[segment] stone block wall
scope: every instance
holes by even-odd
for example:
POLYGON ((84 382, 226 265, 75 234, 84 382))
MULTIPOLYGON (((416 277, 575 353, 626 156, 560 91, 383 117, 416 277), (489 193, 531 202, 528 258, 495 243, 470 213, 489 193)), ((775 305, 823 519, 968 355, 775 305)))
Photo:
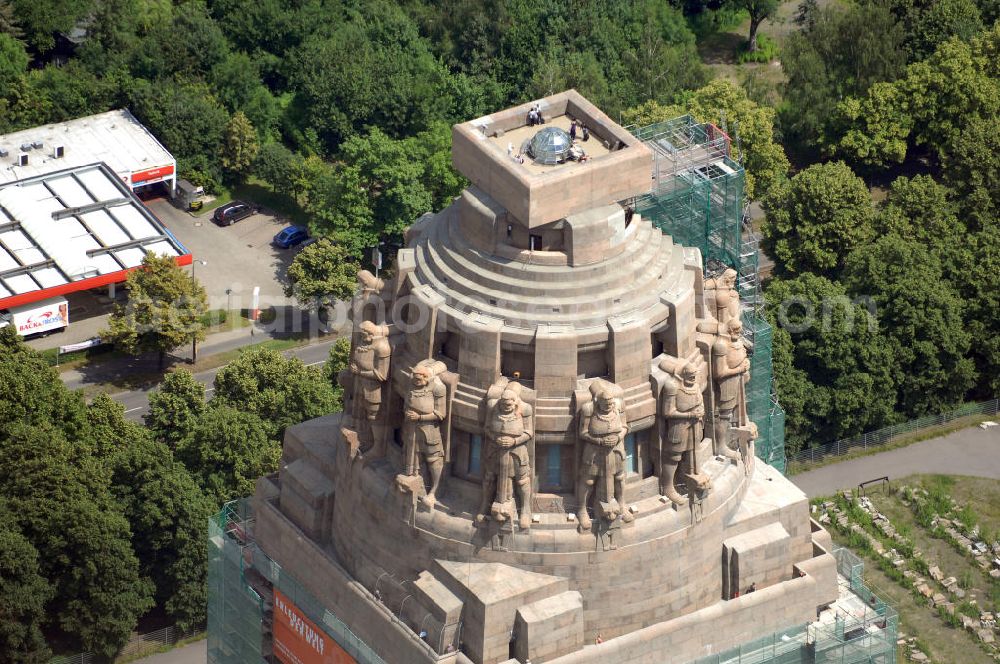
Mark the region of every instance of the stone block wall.
POLYGON ((514 627, 515 655, 520 662, 542 663, 560 655, 574 652, 582 648, 584 644, 582 609, 582 598, 578 592, 569 591, 523 606, 518 609, 514 627))

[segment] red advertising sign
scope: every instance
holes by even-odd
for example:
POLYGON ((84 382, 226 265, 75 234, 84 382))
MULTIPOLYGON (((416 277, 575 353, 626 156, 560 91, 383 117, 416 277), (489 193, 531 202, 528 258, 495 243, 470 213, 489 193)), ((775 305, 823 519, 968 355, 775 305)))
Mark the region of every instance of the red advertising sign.
POLYGON ((174 173, 174 165, 168 165, 131 173, 131 183, 136 184, 169 176, 174 173))
POLYGON ((356 664, 356 660, 349 655, 327 634, 306 617, 298 607, 279 591, 275 589, 274 594, 273 653, 283 664, 356 664))

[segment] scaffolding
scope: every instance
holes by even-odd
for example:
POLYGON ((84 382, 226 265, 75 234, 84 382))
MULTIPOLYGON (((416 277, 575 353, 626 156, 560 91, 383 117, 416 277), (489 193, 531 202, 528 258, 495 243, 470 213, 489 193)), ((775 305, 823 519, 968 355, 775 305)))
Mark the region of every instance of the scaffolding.
POLYGON ((250 501, 245 499, 227 503, 220 512, 209 520, 209 541, 208 664, 278 663, 273 652, 273 596, 276 588, 284 595, 309 619, 331 638, 357 662, 364 664, 384 664, 383 660, 349 629, 347 625, 325 607, 292 576, 262 552, 253 540, 253 518, 250 501))
POLYGON ((744 335, 751 353, 751 378, 747 391, 748 414, 758 427, 757 456, 780 471, 785 472, 784 433, 784 415, 773 389, 771 329, 763 314, 763 299, 760 291, 758 238, 752 227, 748 205, 744 198, 745 170, 732 156, 732 142, 726 133, 711 123, 699 123, 689 115, 631 130, 654 153, 651 193, 634 200, 635 210, 679 244, 699 248, 706 266, 706 277, 712 277, 731 267, 737 271, 737 286, 743 308, 744 335))
POLYGON ((759 638, 723 652, 696 660, 695 664, 895 664, 898 629, 898 613, 866 587, 863 581, 863 562, 847 549, 841 548, 833 552, 838 564, 839 599, 832 606, 821 613, 817 621, 794 626, 759 638))

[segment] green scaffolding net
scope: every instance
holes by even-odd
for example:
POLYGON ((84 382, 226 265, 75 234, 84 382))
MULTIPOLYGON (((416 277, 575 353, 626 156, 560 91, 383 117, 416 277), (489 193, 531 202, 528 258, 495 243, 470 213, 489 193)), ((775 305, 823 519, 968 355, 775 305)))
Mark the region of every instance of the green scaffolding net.
POLYGON ((833 552, 838 564, 840 595, 836 603, 821 614, 817 621, 798 625, 764 636, 731 649, 696 660, 695 664, 895 664, 899 621, 897 612, 866 587, 863 581, 863 562, 844 547, 833 552))
POLYGON ((785 472, 784 413, 774 396, 773 381, 771 327, 761 314, 758 271, 759 255, 757 240, 745 218, 744 194, 745 170, 731 155, 730 138, 711 123, 698 123, 690 115, 632 130, 652 151, 654 158, 652 191, 634 202, 636 211, 679 244, 699 248, 706 266, 728 266, 737 270, 739 292, 746 309, 743 314, 744 333, 751 349, 751 377, 747 388, 748 416, 757 424, 759 436, 755 446, 758 457, 781 471, 785 472))
POLYGON ((385 664, 381 658, 293 577, 262 552, 253 540, 253 516, 249 499, 229 502, 209 522, 209 542, 208 664, 239 664, 276 661, 273 654, 273 597, 276 588, 306 617, 330 637, 359 664, 385 664))

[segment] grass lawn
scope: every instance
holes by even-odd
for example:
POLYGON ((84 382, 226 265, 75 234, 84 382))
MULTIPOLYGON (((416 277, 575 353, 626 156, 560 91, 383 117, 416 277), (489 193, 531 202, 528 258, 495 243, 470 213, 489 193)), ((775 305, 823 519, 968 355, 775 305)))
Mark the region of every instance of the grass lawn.
MULTIPOLYGON (((865 579, 870 587, 889 602, 900 614, 900 636, 917 637, 920 648, 936 662, 960 662, 964 664, 985 664, 996 660, 980 646, 976 636, 962 629, 950 627, 930 605, 887 576, 866 556, 865 579)), ((954 576, 966 593, 964 601, 974 599, 982 610, 997 611, 990 590, 998 584, 987 576, 971 557, 960 552, 948 541, 934 536, 931 531, 920 524, 912 508, 904 503, 902 497, 893 491, 881 488, 866 493, 878 511, 887 517, 899 533, 911 541, 929 566, 937 565, 945 576, 954 576)), ((1000 481, 959 476, 917 475, 894 481, 893 486, 897 488, 903 485, 922 488, 932 492, 937 487, 956 500, 962 508, 967 506, 980 526, 991 539, 1000 531, 1000 481)), ((846 538, 831 528, 831 533, 838 544, 847 545, 846 538)))

